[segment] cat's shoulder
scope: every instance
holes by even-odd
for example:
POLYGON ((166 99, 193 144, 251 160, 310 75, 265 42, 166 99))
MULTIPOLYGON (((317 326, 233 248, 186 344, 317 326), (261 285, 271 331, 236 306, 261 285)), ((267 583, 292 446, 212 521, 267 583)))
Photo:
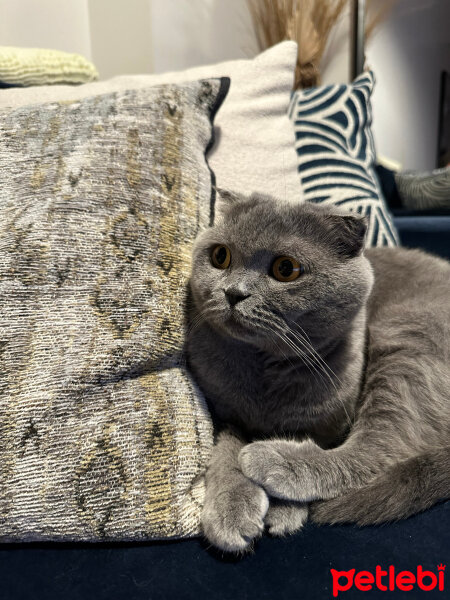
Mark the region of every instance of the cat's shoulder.
POLYGON ((365 255, 372 267, 374 275, 374 283, 369 302, 370 314, 377 313, 381 306, 386 309, 393 305, 400 306, 402 311, 405 315, 409 309, 421 313, 427 311, 436 314, 447 313, 450 306, 450 262, 418 249, 396 248, 373 248, 365 251, 365 255))
POLYGON ((401 247, 381 247, 379 248, 369 248, 364 253, 376 273, 393 274, 397 276, 402 273, 409 274, 413 272, 417 274, 421 272, 429 272, 437 274, 448 274, 450 271, 450 262, 442 258, 421 250, 401 247))

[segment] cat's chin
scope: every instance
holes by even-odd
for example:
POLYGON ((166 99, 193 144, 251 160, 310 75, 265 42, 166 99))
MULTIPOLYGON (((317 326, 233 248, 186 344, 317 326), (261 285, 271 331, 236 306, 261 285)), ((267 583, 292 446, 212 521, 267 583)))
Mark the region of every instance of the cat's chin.
POLYGON ((246 324, 232 315, 224 320, 223 325, 224 329, 231 335, 240 339, 245 338, 249 338, 254 336, 254 331, 246 324))
POLYGON ((243 319, 232 314, 226 316, 221 320, 216 320, 210 323, 214 328, 220 332, 237 340, 250 343, 254 343, 256 337, 257 337, 255 329, 243 319))

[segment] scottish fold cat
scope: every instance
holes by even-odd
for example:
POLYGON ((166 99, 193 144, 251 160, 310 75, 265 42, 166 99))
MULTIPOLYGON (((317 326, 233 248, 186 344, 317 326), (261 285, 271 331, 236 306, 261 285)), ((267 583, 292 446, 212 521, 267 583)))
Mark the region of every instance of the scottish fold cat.
POLYGON ((312 204, 291 205, 256 195, 246 199, 222 191, 225 208, 221 219, 197 238, 192 260, 190 327, 187 345, 189 364, 209 403, 217 427, 217 438, 206 477, 206 495, 202 518, 203 533, 212 544, 226 551, 244 551, 267 528, 272 535, 284 535, 299 530, 308 518, 320 523, 354 522, 363 525, 406 517, 450 496, 450 263, 419 251, 396 248, 364 249, 365 220, 312 204))

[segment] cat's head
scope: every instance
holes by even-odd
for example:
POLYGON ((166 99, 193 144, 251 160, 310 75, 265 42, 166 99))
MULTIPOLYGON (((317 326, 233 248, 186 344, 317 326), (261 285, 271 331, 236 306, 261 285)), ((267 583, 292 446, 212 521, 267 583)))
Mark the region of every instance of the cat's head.
POLYGON ((193 253, 191 287, 197 310, 212 327, 235 338, 252 344, 261 349, 291 354, 289 345, 296 334, 307 335, 320 346, 346 332, 367 301, 373 282, 372 269, 363 254, 364 241, 367 225, 364 219, 308 203, 295 205, 276 201, 272 198, 255 194, 247 198, 224 192, 219 192, 224 201, 222 215, 215 225, 204 232, 197 238, 193 253))

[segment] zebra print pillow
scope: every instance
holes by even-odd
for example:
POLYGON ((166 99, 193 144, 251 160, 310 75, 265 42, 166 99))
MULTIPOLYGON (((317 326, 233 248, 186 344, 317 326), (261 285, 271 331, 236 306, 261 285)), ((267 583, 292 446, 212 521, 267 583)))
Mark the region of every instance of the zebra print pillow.
POLYGON ((349 212, 355 212, 370 218, 366 246, 398 246, 398 238, 383 198, 381 189, 374 170, 375 150, 370 126, 372 121, 370 99, 375 81, 373 72, 365 72, 349 85, 331 85, 297 91, 292 96, 289 111, 289 115, 294 124, 300 180, 305 200, 339 206, 349 212))

